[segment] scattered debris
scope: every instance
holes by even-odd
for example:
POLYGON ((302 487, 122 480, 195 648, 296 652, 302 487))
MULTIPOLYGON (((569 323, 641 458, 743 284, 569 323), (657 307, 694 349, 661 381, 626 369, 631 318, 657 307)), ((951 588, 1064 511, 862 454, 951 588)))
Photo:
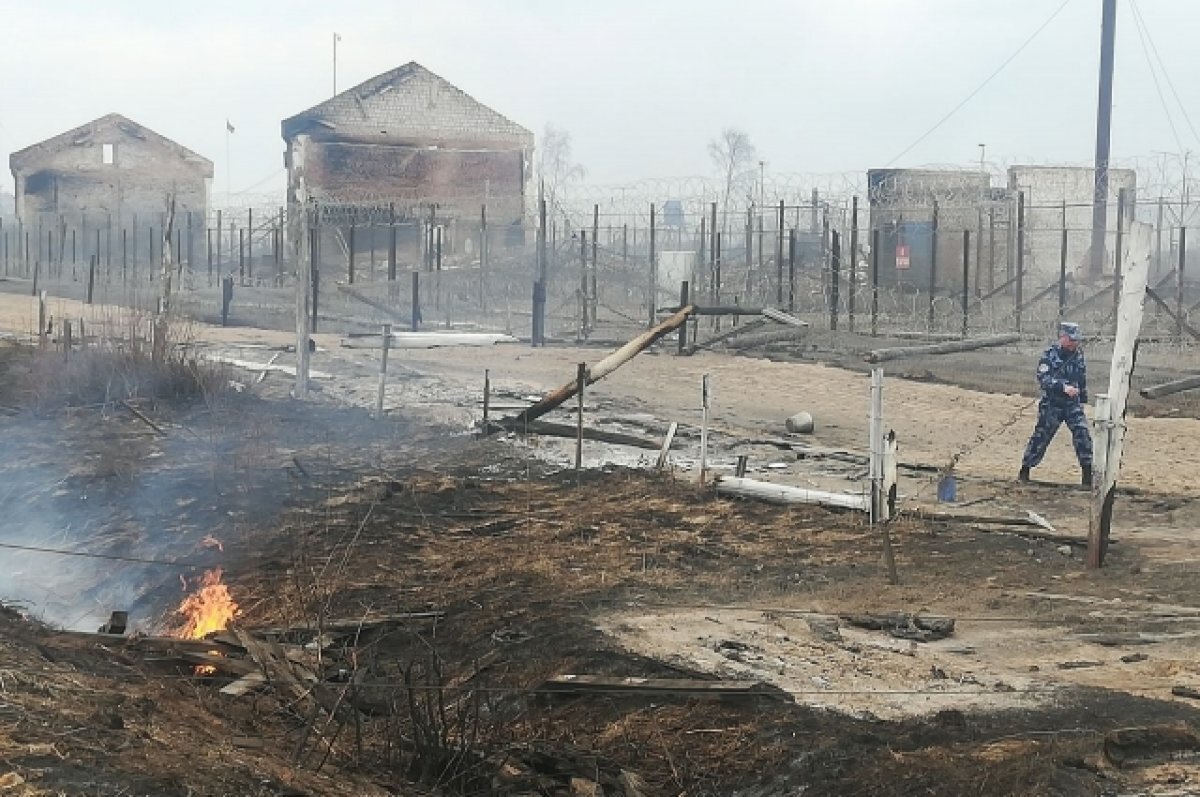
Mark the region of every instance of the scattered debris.
POLYGON ((897 638, 923 642, 945 638, 954 633, 955 619, 948 617, 895 612, 880 614, 843 614, 839 617, 849 625, 869 630, 882 630, 897 638))
POLYGON ((1128 728, 1111 731, 1105 735, 1103 746, 1104 755, 1114 766, 1121 768, 1149 761, 1171 757, 1178 754, 1200 752, 1200 736, 1184 724, 1128 728))
POLYGON ((838 619, 833 616, 810 616, 805 618, 808 627, 819 640, 830 643, 841 643, 843 639, 839 629, 838 619))

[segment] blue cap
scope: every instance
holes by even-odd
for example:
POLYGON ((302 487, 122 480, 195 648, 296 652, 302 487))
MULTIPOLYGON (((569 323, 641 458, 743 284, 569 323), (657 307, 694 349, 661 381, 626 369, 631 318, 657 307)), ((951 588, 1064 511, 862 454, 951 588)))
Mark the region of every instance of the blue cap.
POLYGON ((1064 336, 1073 341, 1077 342, 1082 339, 1082 334, 1078 324, 1071 322, 1060 322, 1058 329, 1059 336, 1064 336))

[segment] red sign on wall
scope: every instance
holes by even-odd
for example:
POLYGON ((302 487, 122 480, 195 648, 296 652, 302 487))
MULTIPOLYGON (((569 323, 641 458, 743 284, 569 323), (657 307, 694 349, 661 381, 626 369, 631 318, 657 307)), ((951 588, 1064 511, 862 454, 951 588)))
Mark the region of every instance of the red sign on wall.
POLYGON ((895 265, 897 269, 910 269, 910 250, 908 245, 901 244, 897 246, 896 250, 895 265))

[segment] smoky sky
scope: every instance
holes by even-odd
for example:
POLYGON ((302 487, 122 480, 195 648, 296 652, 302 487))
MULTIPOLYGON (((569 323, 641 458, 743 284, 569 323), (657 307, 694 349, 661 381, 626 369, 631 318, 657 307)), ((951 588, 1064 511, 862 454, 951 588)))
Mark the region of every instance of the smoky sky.
MULTIPOLYGON (((589 182, 615 185, 643 178, 712 175, 706 144, 725 126, 746 130, 770 171, 784 173, 860 172, 872 167, 978 163, 981 153, 997 169, 1012 163, 1088 163, 1093 156, 1101 0, 1057 0, 753 0, 741 3, 652 0, 585 3, 574 0, 443 0, 427 4, 398 4, 381 0, 209 2, 200 7, 136 0, 30 2, 0 0, 6 42, 0 54, 0 152, 12 152, 106 113, 121 112, 215 161, 214 199, 281 192, 284 181, 279 122, 333 94, 333 34, 340 34, 337 86, 340 90, 413 59, 539 135, 547 122, 568 131, 589 182), (975 96, 935 130, 935 124, 977 89, 975 96)), ((1190 38, 1200 22, 1200 4, 1187 0, 1119 0, 1112 145, 1114 160, 1146 170, 1178 171, 1188 150, 1200 148, 1189 114, 1200 120, 1200 85, 1189 79, 1200 63, 1190 38)), ((11 176, 5 168, 0 189, 11 191, 11 176)))

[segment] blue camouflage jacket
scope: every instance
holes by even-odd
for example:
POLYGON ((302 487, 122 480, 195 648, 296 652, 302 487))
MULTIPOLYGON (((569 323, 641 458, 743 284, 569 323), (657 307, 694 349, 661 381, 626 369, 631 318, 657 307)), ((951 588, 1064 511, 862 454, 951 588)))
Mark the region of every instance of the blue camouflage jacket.
POLYGON ((1083 351, 1078 348, 1073 352, 1064 351, 1057 342, 1048 347, 1039 360, 1036 376, 1044 398, 1055 401, 1087 403, 1088 399, 1086 379, 1086 363, 1083 351), (1080 390, 1078 397, 1073 399, 1064 394, 1064 388, 1068 385, 1074 385, 1080 390))

